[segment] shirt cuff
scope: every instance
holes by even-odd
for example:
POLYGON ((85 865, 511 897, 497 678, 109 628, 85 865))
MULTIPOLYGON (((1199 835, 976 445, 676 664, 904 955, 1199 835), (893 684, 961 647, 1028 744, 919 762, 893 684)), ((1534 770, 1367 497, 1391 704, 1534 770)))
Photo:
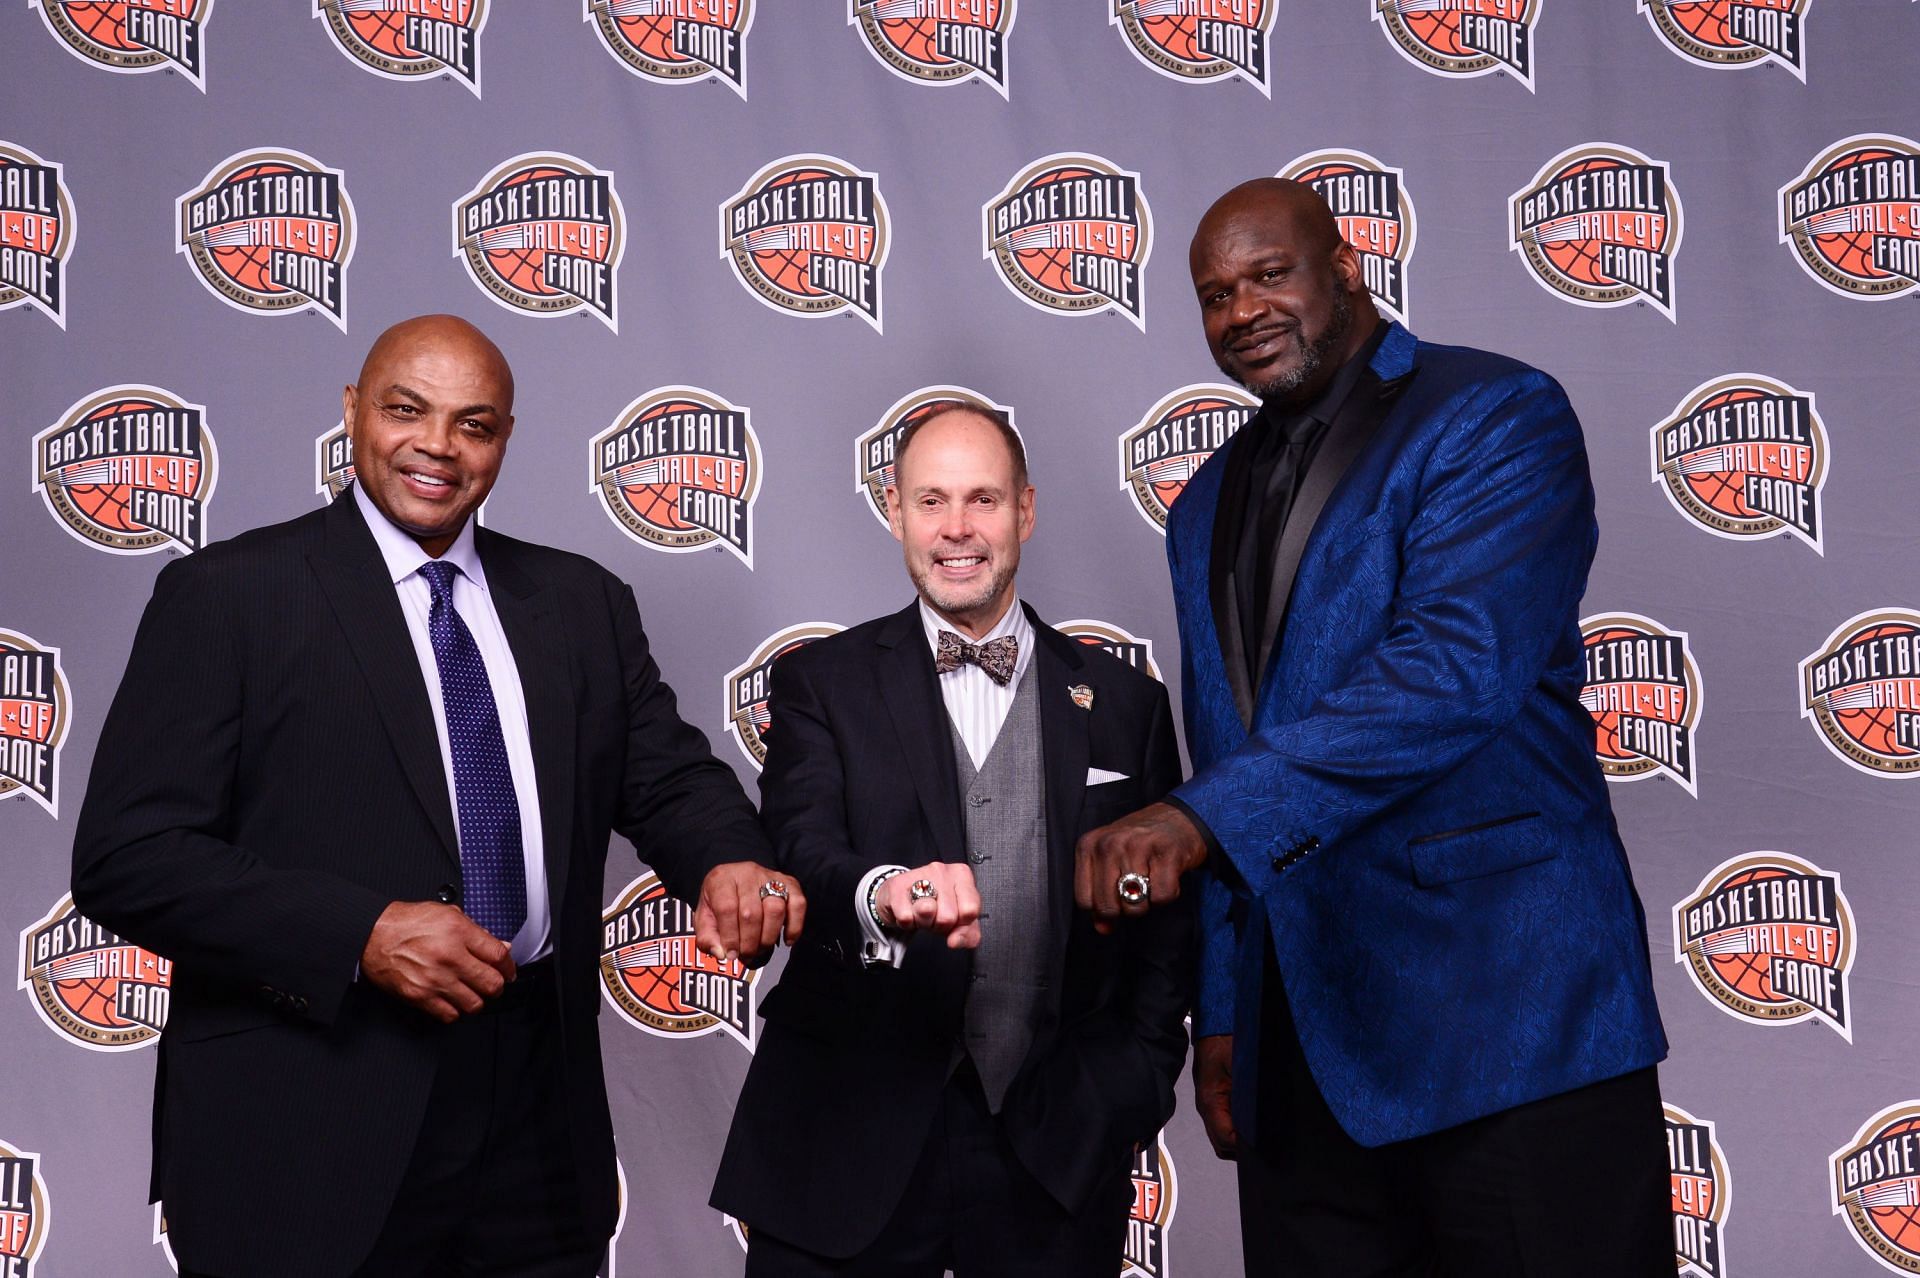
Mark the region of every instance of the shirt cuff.
POLYGON ((854 912, 862 933, 861 959, 864 967, 882 963, 895 968, 900 967, 906 951, 906 943, 889 935, 881 925, 874 909, 874 894, 882 880, 907 871, 907 867, 896 865, 880 865, 867 872, 857 883, 854 912))

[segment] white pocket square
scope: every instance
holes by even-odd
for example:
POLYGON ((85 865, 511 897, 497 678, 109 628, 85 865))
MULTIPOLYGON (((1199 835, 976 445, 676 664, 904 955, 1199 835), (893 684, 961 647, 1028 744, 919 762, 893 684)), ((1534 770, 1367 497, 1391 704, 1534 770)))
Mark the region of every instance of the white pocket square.
POLYGON ((1085 784, 1089 786, 1127 780, 1131 778, 1125 773, 1089 767, 1085 784))

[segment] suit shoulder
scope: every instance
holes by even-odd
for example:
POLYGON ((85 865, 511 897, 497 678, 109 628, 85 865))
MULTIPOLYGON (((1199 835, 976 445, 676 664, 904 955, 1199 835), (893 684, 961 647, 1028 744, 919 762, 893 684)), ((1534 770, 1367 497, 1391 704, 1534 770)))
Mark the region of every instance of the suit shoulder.
MULTIPOLYGON (((897 614, 872 619, 823 637, 787 652, 779 658, 779 665, 783 667, 791 663, 793 672, 816 676, 822 673, 870 664, 883 633, 890 625, 898 625, 897 614)), ((919 641, 920 635, 917 623, 901 641, 919 641)))
POLYGON ((287 559, 322 544, 324 508, 279 523, 253 528, 209 545, 194 553, 171 562, 163 572, 179 580, 209 580, 278 569, 287 559))
POLYGON ((1549 374, 1518 359, 1495 352, 1470 347, 1439 344, 1420 340, 1417 347, 1417 362, 1423 372, 1430 371, 1439 375, 1439 379, 1451 386, 1482 384, 1491 387, 1522 389, 1545 386, 1560 392, 1559 383, 1549 374))
POLYGON ((1107 693, 1146 701, 1164 692, 1164 684, 1133 665, 1096 646, 1082 643, 1048 626, 1052 635, 1062 643, 1077 646, 1082 664, 1081 670, 1091 682, 1097 682, 1107 693))

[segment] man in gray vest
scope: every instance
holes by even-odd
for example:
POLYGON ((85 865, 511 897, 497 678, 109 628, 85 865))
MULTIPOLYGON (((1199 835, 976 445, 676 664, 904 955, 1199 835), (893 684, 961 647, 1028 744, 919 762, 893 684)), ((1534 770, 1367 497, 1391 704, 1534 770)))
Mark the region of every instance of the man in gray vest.
POLYGON ((919 598, 905 609, 788 653, 774 665, 762 811, 782 868, 809 884, 808 929, 761 1009, 767 1027, 743 1088, 712 1200, 750 1229, 749 1278, 896 1276, 1114 1275, 1120 1268, 1135 1146, 1151 1142, 1173 1108, 1173 1083, 1185 1055, 1192 919, 1185 908, 1157 910, 1104 932, 1074 907, 1073 850, 1077 836, 1161 796, 1180 780, 1166 689, 1128 664, 1052 630, 1016 598, 1015 571, 1035 517, 1021 440, 1004 419, 958 404, 911 425, 898 441, 888 514, 919 598))

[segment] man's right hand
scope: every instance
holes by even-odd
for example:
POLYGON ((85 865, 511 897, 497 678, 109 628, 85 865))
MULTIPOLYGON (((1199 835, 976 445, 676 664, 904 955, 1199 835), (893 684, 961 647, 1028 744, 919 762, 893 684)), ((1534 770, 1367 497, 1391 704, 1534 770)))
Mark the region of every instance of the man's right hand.
POLYGON ((1197 1038, 1194 1043, 1193 1076, 1196 1106, 1216 1155, 1221 1159, 1234 1160, 1238 1155, 1237 1135, 1231 1113, 1232 1064, 1232 1035, 1216 1035, 1197 1038))
POLYGON ((980 946, 980 900, 969 865, 965 863, 934 862, 893 875, 881 884, 874 903, 882 926, 900 934, 922 931, 945 935, 950 949, 971 949, 980 946), (923 881, 933 887, 933 895, 914 900, 911 887, 923 881))
POLYGON ((431 901, 412 902, 396 901, 388 905, 377 920, 361 955, 361 975, 376 986, 446 1024, 478 1011, 516 976, 509 945, 487 932, 455 906, 431 901))

